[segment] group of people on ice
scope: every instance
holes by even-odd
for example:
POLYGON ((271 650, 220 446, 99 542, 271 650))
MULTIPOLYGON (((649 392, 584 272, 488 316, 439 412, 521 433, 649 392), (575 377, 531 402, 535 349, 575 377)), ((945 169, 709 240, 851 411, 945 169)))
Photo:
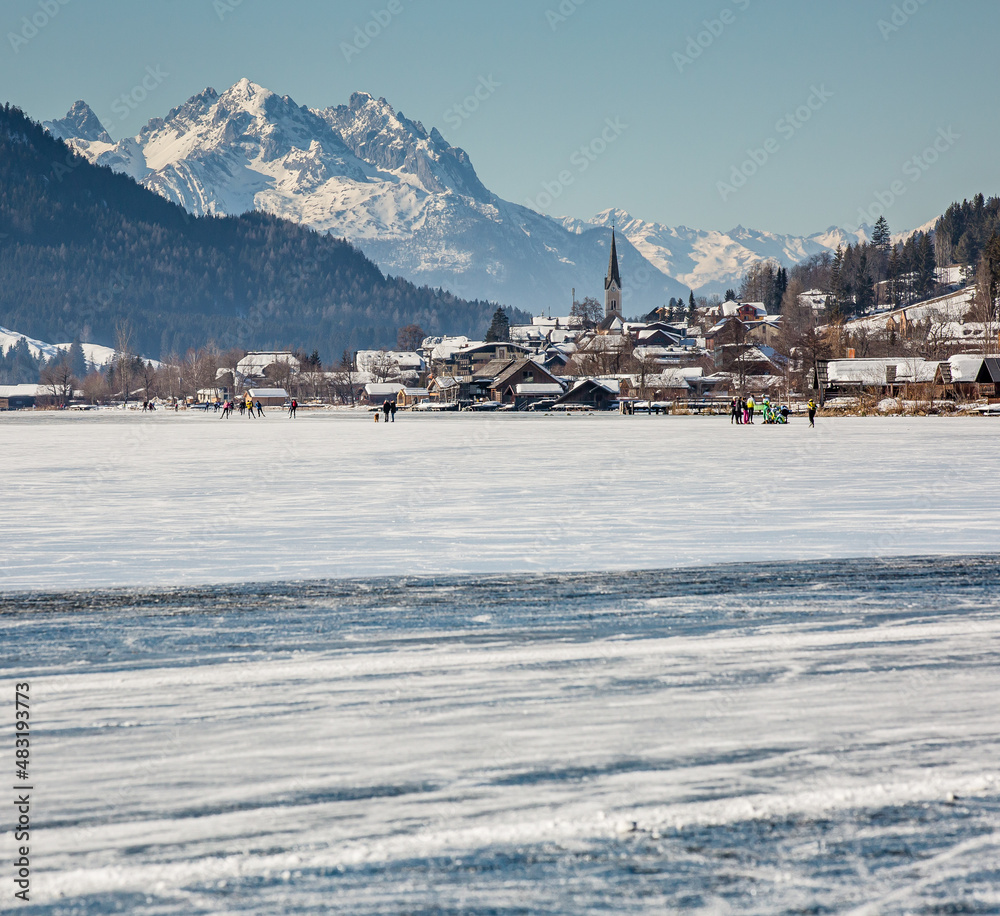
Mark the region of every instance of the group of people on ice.
MULTIPOLYGON (((790 408, 786 405, 775 406, 770 403, 769 398, 764 397, 758 406, 751 395, 745 398, 737 396, 731 400, 731 423, 741 424, 753 424, 755 411, 759 408, 763 424, 787 424, 790 412, 790 408)), ((815 426, 816 405, 814 400, 810 399, 807 405, 808 418, 810 427, 815 426)))
POLYGON ((764 424, 782 424, 787 423, 790 410, 787 405, 776 406, 771 404, 766 396, 758 406, 751 395, 745 398, 737 396, 731 400, 731 423, 741 424, 753 424, 755 413, 758 410, 764 424))
MULTIPOLYGON (((385 422, 394 421, 397 408, 396 402, 393 400, 386 399, 381 406, 381 411, 384 416, 385 422)), ((379 418, 379 411, 375 410, 375 421, 378 422, 379 418)))
MULTIPOLYGON (((264 416, 263 407, 259 399, 254 399, 248 392, 245 397, 234 400, 230 399, 225 400, 220 404, 216 402, 216 411, 221 406, 222 410, 221 418, 229 418, 233 412, 238 410, 241 416, 245 415, 251 418, 264 416)), ((295 418, 297 409, 297 401, 293 397, 288 406, 288 417, 295 418)))

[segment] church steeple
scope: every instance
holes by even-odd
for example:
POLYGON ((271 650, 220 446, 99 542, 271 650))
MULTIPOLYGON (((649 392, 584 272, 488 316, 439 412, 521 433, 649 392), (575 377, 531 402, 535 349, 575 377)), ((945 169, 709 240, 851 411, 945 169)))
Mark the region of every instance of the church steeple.
POLYGON ((606 317, 616 314, 621 317, 621 291, 622 287, 617 256, 615 238, 615 231, 613 227, 611 250, 610 250, 608 271, 605 281, 605 297, 606 317))

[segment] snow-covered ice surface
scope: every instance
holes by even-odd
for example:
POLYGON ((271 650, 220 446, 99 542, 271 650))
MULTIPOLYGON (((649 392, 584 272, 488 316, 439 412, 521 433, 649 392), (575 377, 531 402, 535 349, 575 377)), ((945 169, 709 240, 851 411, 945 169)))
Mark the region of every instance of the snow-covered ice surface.
MULTIPOLYGON (((807 426, 736 428, 723 419, 678 417, 401 415, 389 426, 358 415, 305 415, 292 422, 273 410, 263 421, 195 414, 0 415, 4 459, 0 681, 32 683, 32 899, 23 914, 347 913, 352 914, 1000 913, 1000 542, 993 494, 999 429, 992 420, 824 419, 807 426)), ((13 839, 5 832, 0 861, 13 862, 13 839)))
POLYGON ((210 412, 0 414, 0 441, 4 457, 0 488, 4 519, 0 590, 223 582, 378 575, 659 568, 729 561, 999 552, 1000 534, 992 485, 1000 465, 1000 426, 990 419, 820 419, 814 431, 799 417, 788 426, 735 427, 726 418, 596 415, 399 414, 394 424, 373 423, 370 414, 302 415, 294 421, 273 409, 262 419, 222 419, 210 412))
POLYGON ((32 903, 18 911, 32 914, 395 913, 515 914, 652 913, 994 913, 1000 911, 999 563, 986 558, 856 560, 639 572, 387 579, 0 597, 1 678, 31 681, 34 785, 32 903))

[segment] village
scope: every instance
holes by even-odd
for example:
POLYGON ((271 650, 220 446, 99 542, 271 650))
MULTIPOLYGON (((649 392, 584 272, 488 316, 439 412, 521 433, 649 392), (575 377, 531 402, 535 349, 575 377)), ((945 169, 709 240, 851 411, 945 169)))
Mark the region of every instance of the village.
POLYGON ((1000 413, 997 325, 989 317, 977 322, 975 285, 961 285, 957 271, 943 270, 945 294, 842 321, 828 320, 829 293, 819 289, 797 291, 772 315, 763 301, 743 301, 730 290, 725 300, 674 302, 634 321, 622 317, 623 284, 613 229, 602 305, 592 296, 573 303, 567 316, 538 315, 525 325, 510 325, 506 311, 498 307, 484 341, 461 336, 425 336, 418 327, 400 329, 399 348, 346 352, 336 368, 323 368, 317 356, 287 350, 217 353, 210 348, 173 363, 114 356, 108 376, 117 374, 118 389, 89 390, 57 365, 42 371, 40 383, 0 386, 0 409, 43 407, 89 407, 100 403, 145 408, 214 409, 247 399, 263 408, 346 406, 380 410, 385 406, 413 410, 534 411, 617 410, 623 413, 728 413, 733 398, 752 397, 802 413, 809 398, 828 411, 855 413, 1000 413))

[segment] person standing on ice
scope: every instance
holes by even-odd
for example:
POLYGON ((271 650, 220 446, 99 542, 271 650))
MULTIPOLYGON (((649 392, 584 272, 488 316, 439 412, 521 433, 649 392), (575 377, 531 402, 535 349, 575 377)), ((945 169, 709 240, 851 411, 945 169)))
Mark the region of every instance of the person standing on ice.
POLYGON ((814 400, 811 397, 807 404, 809 426, 814 428, 815 424, 814 422, 816 413, 816 405, 814 400))
POLYGON ((390 413, 391 421, 394 422, 395 415, 397 406, 395 401, 390 401, 390 413))
POLYGON ((738 397, 733 397, 731 404, 731 426, 733 423, 740 424, 741 420, 740 415, 740 401, 738 397))
POLYGON ((388 423, 391 408, 390 402, 387 398, 383 403, 382 407, 382 411, 384 415, 384 421, 388 423))
POLYGON ((297 406, 297 402, 294 398, 290 400, 289 408, 289 412, 288 414, 289 418, 295 418, 296 414, 297 406))
POLYGON ((752 395, 747 398, 747 421, 749 424, 753 424, 753 421, 755 405, 752 395))
POLYGON ((254 409, 253 400, 250 394, 247 393, 244 401, 244 405, 246 412, 250 418, 254 418, 254 409))

